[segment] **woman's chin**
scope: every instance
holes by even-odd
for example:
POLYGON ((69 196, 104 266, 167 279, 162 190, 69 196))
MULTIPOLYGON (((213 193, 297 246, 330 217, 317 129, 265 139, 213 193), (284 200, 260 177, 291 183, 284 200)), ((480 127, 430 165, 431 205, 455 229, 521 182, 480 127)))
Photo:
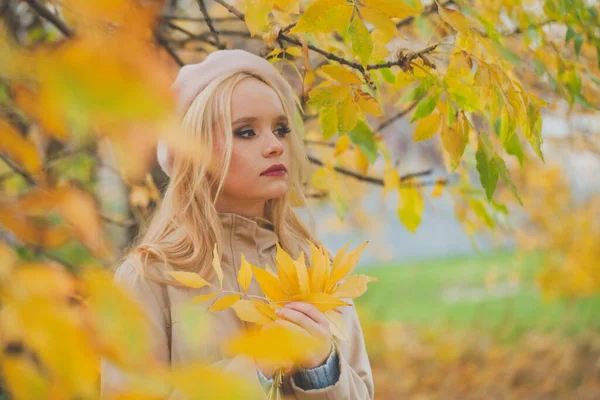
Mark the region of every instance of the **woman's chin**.
POLYGON ((266 191, 265 189, 265 199, 276 199, 285 196, 289 189, 288 184, 284 182, 283 182, 271 185, 270 186, 266 191))

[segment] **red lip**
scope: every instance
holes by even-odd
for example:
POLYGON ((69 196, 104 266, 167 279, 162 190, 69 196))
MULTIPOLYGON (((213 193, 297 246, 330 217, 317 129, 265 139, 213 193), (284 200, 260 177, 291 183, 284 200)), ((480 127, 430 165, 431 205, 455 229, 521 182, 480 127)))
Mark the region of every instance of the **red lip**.
POLYGON ((260 174, 263 175, 271 172, 278 171, 287 171, 286 167, 282 164, 274 164, 260 174))

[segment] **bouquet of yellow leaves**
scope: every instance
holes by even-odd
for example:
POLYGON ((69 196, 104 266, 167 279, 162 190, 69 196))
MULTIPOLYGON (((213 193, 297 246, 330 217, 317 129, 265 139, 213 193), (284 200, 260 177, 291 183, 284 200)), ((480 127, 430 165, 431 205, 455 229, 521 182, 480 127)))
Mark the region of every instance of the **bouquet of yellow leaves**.
MULTIPOLYGON (((365 293, 368 283, 379 279, 360 274, 350 276, 368 242, 364 243, 348 253, 349 244, 339 250, 332 262, 327 251, 310 243, 311 255, 311 264, 307 266, 303 251, 296 261, 277 244, 276 261, 276 272, 268 265, 263 268, 252 265, 241 254, 241 265, 237 279, 244 293, 223 290, 223 273, 218 252, 215 245, 212 265, 219 280, 220 289, 202 278, 197 273, 181 271, 167 271, 173 278, 184 285, 195 288, 210 286, 216 288, 215 292, 198 296, 193 299, 193 303, 204 302, 214 299, 218 294, 223 294, 210 305, 208 311, 219 311, 232 307, 241 320, 263 326, 280 319, 274 311, 289 302, 304 302, 312 304, 328 318, 331 332, 336 339, 347 341, 348 337, 345 323, 337 307, 352 305, 342 299, 354 299, 365 293), (264 293, 264 297, 248 295, 247 291, 253 276, 264 293)), ((270 360, 276 363, 294 362, 302 357, 302 352, 310 351, 316 344, 281 326, 259 332, 251 332, 231 343, 229 349, 254 357, 270 360), (300 340, 303 344, 301 350, 297 345, 300 340)), ((274 382, 268 395, 268 399, 279 399, 284 369, 279 368, 274 377, 274 382)))

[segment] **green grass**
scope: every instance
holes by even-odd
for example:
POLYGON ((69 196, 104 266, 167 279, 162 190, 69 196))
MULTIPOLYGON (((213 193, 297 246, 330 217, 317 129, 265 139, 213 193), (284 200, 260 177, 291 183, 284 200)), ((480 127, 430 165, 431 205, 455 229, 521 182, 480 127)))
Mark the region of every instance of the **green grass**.
POLYGON ((380 281, 369 284, 368 292, 356 301, 357 306, 365 308, 375 319, 385 321, 397 321, 417 326, 458 329, 481 330, 510 340, 519 337, 522 333, 532 331, 559 332, 565 334, 575 334, 587 329, 600 330, 600 296, 575 301, 571 303, 560 300, 550 302, 544 301, 534 281, 536 272, 540 270, 540 256, 533 254, 519 257, 509 251, 490 254, 474 256, 463 256, 437 260, 430 260, 414 263, 399 263, 371 265, 360 269, 360 273, 378 277, 380 281), (519 284, 510 294, 494 298, 486 287, 486 280, 495 282, 490 287, 500 290, 500 286, 508 284, 516 273, 519 277, 519 284), (449 301, 446 296, 452 290, 465 294, 476 293, 483 296, 475 300, 463 297, 449 301))

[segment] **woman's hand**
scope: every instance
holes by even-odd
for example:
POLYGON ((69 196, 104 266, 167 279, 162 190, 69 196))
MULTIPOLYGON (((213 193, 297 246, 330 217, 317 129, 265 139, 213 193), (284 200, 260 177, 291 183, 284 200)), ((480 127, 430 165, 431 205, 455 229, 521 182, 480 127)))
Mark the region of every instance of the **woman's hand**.
POLYGON ((317 339, 321 345, 314 351, 306 355, 305 359, 295 365, 301 368, 306 369, 314 368, 323 365, 331 352, 333 344, 331 332, 329 326, 329 321, 325 315, 312 304, 304 302, 292 302, 286 304, 283 308, 277 309, 276 314, 284 319, 274 321, 295 330, 300 329, 317 339))

